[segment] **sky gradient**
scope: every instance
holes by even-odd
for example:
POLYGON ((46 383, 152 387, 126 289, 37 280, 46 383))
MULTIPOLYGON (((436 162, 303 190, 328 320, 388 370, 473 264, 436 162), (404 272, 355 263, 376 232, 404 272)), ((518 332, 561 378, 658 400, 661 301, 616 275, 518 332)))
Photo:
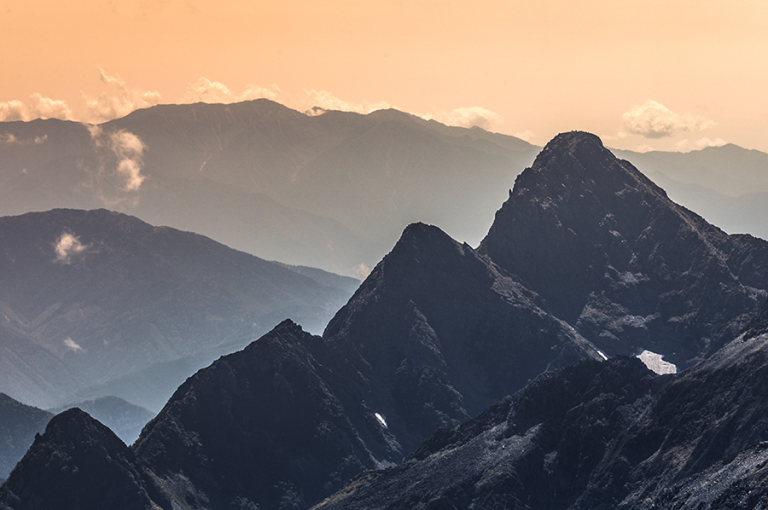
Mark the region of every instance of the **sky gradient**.
POLYGON ((700 1, 676 0, 386 1, 356 2, 349 1, 133 0, 0 0, 0 121, 52 116, 97 123, 152 104, 203 101, 222 103, 265 96, 302 111, 314 106, 364 112, 388 106, 456 125, 476 125, 543 144, 559 132, 577 129, 599 134, 610 147, 638 150, 689 150, 727 142, 768 152, 768 29, 768 3, 763 0, 700 1))

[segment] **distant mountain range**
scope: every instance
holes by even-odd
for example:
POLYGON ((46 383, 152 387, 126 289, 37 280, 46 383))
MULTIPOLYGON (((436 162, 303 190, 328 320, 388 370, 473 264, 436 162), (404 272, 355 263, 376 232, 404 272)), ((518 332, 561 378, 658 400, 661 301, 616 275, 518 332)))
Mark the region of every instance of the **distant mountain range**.
POLYGON ((88 414, 72 409, 54 417, 0 489, 0 508, 94 509, 103 507, 153 509, 365 508, 529 508, 534 509, 761 508, 768 503, 764 482, 768 434, 765 415, 768 336, 768 242, 746 235, 728 235, 669 199, 665 192, 630 164, 615 157, 593 134, 574 132, 556 136, 520 176, 478 249, 459 243, 438 228, 420 223, 411 225, 318 337, 288 319, 242 350, 219 359, 184 382, 130 448, 88 414), (684 370, 678 375, 656 375, 634 356, 642 350, 657 352, 684 370))
POLYGON ((336 309, 349 298, 352 279, 314 270, 269 262, 229 248, 204 237, 166 227, 154 227, 135 218, 104 210, 82 211, 61 209, 0 219, 0 311, 0 390, 28 404, 49 408, 79 399, 91 399, 106 395, 125 396, 137 404, 158 410, 176 386, 192 373, 220 355, 237 350, 290 316, 309 329, 320 332, 336 309), (158 370, 167 383, 135 392, 131 386, 150 379, 158 370), (120 379, 116 393, 87 389, 120 379))
MULTIPOLYGON (((490 227, 496 209, 520 172, 532 163, 540 148, 510 136, 490 133, 481 129, 451 127, 394 110, 382 110, 367 114, 315 110, 309 115, 264 99, 234 104, 159 105, 94 127, 58 120, 0 123, 0 215, 14 215, 63 207, 83 209, 107 208, 133 215, 147 222, 200 233, 229 246, 271 260, 321 268, 343 274, 364 276, 395 242, 407 224, 418 221, 434 224, 455 238, 476 246, 490 227)), ((768 239, 768 228, 761 220, 768 211, 768 154, 728 145, 684 153, 615 151, 661 185, 680 203, 732 233, 749 233, 768 239)))

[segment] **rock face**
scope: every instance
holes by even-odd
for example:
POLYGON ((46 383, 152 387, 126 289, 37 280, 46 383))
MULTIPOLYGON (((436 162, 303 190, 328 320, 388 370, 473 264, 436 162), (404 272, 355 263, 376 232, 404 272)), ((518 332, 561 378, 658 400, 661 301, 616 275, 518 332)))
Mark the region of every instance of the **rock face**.
POLYGON ((419 224, 409 226, 391 253, 378 265, 351 300, 333 319, 322 337, 313 337, 291 322, 285 322, 241 352, 223 358, 184 383, 136 443, 137 458, 151 470, 170 500, 191 502, 189 508, 225 508, 234 501, 259 503, 268 508, 303 508, 322 499, 364 470, 396 464, 439 426, 455 426, 548 368, 599 356, 596 350, 564 324, 536 305, 537 297, 468 246, 457 243, 435 227, 419 224))
POLYGON ((764 303, 767 286, 768 243, 748 236, 730 236, 667 198, 666 194, 627 162, 614 157, 593 134, 574 132, 556 136, 544 149, 531 167, 518 176, 514 188, 479 249, 545 299, 553 313, 576 327, 578 331, 608 354, 634 354, 639 347, 659 353, 679 366, 687 366, 715 351, 738 332, 764 303))
POLYGON ((768 401, 768 348, 764 346, 731 364, 698 368, 678 376, 657 376, 647 371, 636 358, 616 358, 604 363, 586 362, 541 376, 524 389, 454 430, 442 429, 422 445, 410 459, 397 468, 365 474, 321 504, 316 510, 405 508, 502 509, 506 508, 591 510, 677 508, 702 510, 764 508, 768 501, 764 480, 768 472, 768 420, 764 414, 768 401))
MULTIPOLYGON (((0 389, 17 398, 46 408, 61 404, 78 391, 154 365, 205 352, 209 357, 202 367, 220 355, 243 347, 288 316, 319 332, 349 296, 348 292, 316 281, 293 270, 228 248, 205 237, 164 227, 154 227, 133 217, 108 211, 56 210, 0 219, 0 353, 0 389)), ((176 387, 195 370, 180 374, 176 387)))
POLYGON ((106 396, 94 400, 84 401, 69 405, 51 411, 57 414, 67 409, 76 407, 86 412, 95 419, 107 426, 128 445, 132 444, 138 437, 144 425, 156 415, 143 407, 134 405, 120 398, 112 396, 106 396))
POLYGON ((49 423, 44 434, 36 437, 33 445, 16 467, 0 490, 0 508, 18 510, 101 510, 108 508, 131 510, 153 510, 152 502, 144 489, 138 471, 134 468, 134 453, 107 428, 76 407, 54 417, 49 423))
POLYGON ((23 404, 0 392, 0 478, 7 478, 10 472, 16 464, 23 456, 32 443, 36 434, 44 431, 46 425, 53 415, 46 411, 23 404))

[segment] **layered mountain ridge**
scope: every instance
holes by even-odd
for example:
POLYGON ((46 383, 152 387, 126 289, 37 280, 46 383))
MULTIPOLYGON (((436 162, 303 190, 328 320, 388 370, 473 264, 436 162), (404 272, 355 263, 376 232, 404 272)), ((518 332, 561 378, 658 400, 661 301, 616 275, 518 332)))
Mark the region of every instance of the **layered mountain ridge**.
MULTIPOLYGON (((318 332, 348 296, 348 290, 321 283, 284 266, 227 248, 205 237, 165 227, 154 227, 127 215, 106 211, 56 210, 0 219, 0 311, 0 349, 4 354, 0 361, 0 388, 14 398, 48 408, 73 400, 74 393, 154 365, 204 353, 203 363, 188 373, 177 374, 176 387, 182 380, 223 353, 237 350, 270 329, 275 323, 289 316, 318 332)), ((345 286, 348 279, 338 278, 345 286)))
MULTIPOLYGON (((456 241, 436 227, 417 223, 406 228, 400 239, 318 337, 286 320, 242 351, 224 357, 186 380, 133 446, 136 498, 173 509, 306 508, 315 504, 328 508, 647 508, 704 504, 701 508, 739 508, 737 502, 758 506, 766 438, 764 321, 767 272, 766 242, 747 236, 729 236, 678 205, 628 163, 617 159, 592 135, 575 132, 557 136, 521 176, 478 250, 456 241), (677 376, 656 376, 637 359, 615 355, 636 353, 641 348, 650 349, 683 366, 709 359, 677 376), (378 469, 343 486, 366 469, 378 469), (694 494, 689 487, 710 487, 694 494)), ((33 453, 23 460, 0 491, 0 500, 14 510, 25 502, 18 494, 33 470, 41 481, 54 474, 35 464, 33 453)))

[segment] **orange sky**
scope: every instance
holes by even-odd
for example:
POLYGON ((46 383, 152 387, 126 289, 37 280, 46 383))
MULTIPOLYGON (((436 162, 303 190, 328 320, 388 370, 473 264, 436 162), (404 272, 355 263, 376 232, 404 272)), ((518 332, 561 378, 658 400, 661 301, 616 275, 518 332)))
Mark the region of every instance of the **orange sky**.
POLYGON ((385 105, 459 125, 479 124, 507 134, 519 134, 540 145, 559 132, 580 128, 601 135, 609 146, 624 148, 690 149, 724 141, 768 152, 768 4, 765 0, 695 1, 576 0, 374 1, 310 0, 256 1, 226 0, 0 0, 0 119, 58 116, 87 121, 104 120, 139 106, 197 100, 224 101, 266 96, 302 110, 315 104, 364 111, 385 105))

